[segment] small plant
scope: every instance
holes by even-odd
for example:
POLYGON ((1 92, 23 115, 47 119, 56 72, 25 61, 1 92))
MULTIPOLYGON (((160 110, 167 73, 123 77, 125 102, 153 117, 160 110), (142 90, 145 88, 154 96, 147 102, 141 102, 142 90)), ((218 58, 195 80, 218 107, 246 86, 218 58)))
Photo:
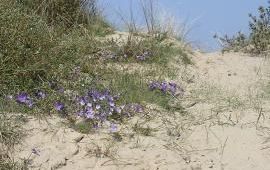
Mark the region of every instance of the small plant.
POLYGON ((145 136, 152 136, 154 131, 155 131, 155 130, 149 127, 150 126, 144 127, 140 124, 137 122, 132 128, 135 133, 145 136))
POLYGON ((93 147, 89 147, 87 153, 88 156, 93 156, 99 158, 110 158, 114 160, 116 156, 117 152, 117 149, 114 142, 109 142, 103 145, 101 145, 93 143, 92 146, 93 147))

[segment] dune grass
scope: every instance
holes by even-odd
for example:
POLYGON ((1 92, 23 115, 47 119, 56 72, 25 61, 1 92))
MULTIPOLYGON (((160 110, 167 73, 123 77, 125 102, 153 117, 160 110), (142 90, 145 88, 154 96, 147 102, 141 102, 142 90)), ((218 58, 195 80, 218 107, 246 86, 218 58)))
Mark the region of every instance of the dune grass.
MULTIPOLYGON (((76 130, 87 133, 95 126, 102 124, 101 120, 91 120, 89 124, 76 124, 74 120, 78 113, 82 101, 78 101, 80 97, 85 97, 95 103, 95 112, 98 112, 99 107, 108 111, 107 104, 111 107, 111 111, 107 113, 106 121, 113 123, 121 123, 126 117, 123 111, 133 113, 142 111, 144 106, 148 104, 157 105, 165 109, 170 110, 169 102, 176 97, 166 92, 168 91, 168 82, 162 90, 149 90, 149 83, 153 81, 164 81, 169 78, 173 78, 175 70, 170 66, 170 62, 180 60, 180 64, 192 64, 184 48, 174 46, 172 43, 167 43, 163 33, 157 34, 136 35, 130 31, 128 40, 121 44, 115 40, 106 39, 107 35, 113 33, 113 29, 102 16, 98 8, 95 0, 71 0, 67 1, 61 0, 40 0, 36 1, 30 0, 2 0, 0 4, 0 117, 0 143, 7 145, 13 140, 13 145, 20 143, 21 123, 10 113, 31 113, 37 116, 45 116, 49 114, 57 114, 70 120, 71 126, 76 130), (140 72, 131 72, 123 70, 118 70, 109 66, 113 64, 120 65, 138 64, 140 67, 153 69, 144 69, 140 72), (104 95, 107 100, 104 104, 102 96, 97 97, 100 107, 96 102, 96 96, 88 98, 91 91, 95 91, 96 95, 104 95)), ((23 169, 24 165, 14 162, 6 152, 0 159, 0 169, 23 169)), ((149 129, 138 129, 147 135, 151 135, 149 129)))

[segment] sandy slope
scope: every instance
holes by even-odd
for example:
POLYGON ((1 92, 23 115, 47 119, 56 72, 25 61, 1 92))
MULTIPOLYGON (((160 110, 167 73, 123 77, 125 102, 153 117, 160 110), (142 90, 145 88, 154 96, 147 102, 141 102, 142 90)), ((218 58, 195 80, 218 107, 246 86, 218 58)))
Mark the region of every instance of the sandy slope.
MULTIPOLYGON (((142 169, 201 170, 207 169, 242 170, 270 170, 270 144, 268 140, 270 136, 270 127, 268 102, 261 94, 268 71, 266 67, 267 61, 261 58, 245 56, 238 54, 228 54, 222 55, 218 53, 205 54, 197 53, 194 57, 195 66, 189 68, 190 80, 186 85, 188 91, 182 103, 188 107, 188 115, 182 115, 178 113, 170 114, 160 111, 152 111, 146 124, 155 129, 154 135, 149 137, 133 134, 126 127, 122 126, 123 140, 118 142, 113 140, 112 136, 105 131, 100 131, 94 134, 84 135, 62 125, 62 120, 56 117, 48 118, 48 122, 39 121, 33 117, 25 126, 29 133, 22 146, 18 146, 15 154, 17 159, 29 159, 31 169, 50 169, 73 170, 96 169, 142 169), (30 154, 33 147, 39 151, 38 155, 30 154), (257 117, 261 113, 261 118, 257 123, 257 117)), ((136 118, 142 121, 143 116, 136 118)), ((179 75, 183 74, 180 68, 179 75)), ((183 81, 182 75, 179 81, 183 81)))

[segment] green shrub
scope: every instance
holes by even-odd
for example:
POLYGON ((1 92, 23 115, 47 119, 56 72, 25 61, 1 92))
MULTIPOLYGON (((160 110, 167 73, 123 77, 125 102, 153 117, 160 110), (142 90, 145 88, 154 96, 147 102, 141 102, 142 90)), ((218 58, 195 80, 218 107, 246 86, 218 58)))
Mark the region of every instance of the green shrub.
POLYGON ((39 79, 45 76, 46 72, 51 69, 54 64, 54 60, 58 57, 50 55, 50 49, 56 45, 56 41, 53 34, 41 17, 34 15, 29 15, 21 8, 15 5, 3 4, 1 1, 0 10, 0 55, 1 59, 0 70, 0 85, 2 88, 2 90, 7 88, 11 89, 16 87, 21 88, 28 86, 34 86, 34 84, 39 82, 39 79))
MULTIPOLYGON (((249 15, 250 19, 249 26, 250 34, 247 36, 242 33, 239 32, 238 35, 234 36, 230 38, 229 36, 225 35, 224 37, 220 37, 216 35, 215 36, 216 39, 217 37, 223 46, 223 51, 240 51, 250 53, 256 53, 261 54, 259 53, 267 52, 270 48, 270 6, 266 7, 260 6, 258 10, 259 15, 257 16, 250 14, 249 15)), ((270 0, 269 3, 270 5, 270 0)))

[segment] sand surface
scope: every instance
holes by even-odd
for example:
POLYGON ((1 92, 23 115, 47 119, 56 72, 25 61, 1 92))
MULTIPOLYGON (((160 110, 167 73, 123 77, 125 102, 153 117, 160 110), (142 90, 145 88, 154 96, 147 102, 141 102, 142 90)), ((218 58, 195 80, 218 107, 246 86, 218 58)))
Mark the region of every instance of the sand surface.
POLYGON ((221 54, 217 53, 204 54, 196 52, 193 57, 194 66, 187 68, 188 76, 183 77, 183 69, 179 69, 179 82, 186 81, 185 86, 187 92, 182 100, 178 103, 187 107, 187 115, 176 112, 170 114, 158 109, 152 110, 150 105, 147 120, 143 114, 138 116, 119 129, 123 140, 117 141, 104 129, 91 134, 81 134, 64 125, 64 121, 57 117, 49 117, 47 121, 30 118, 24 128, 29 132, 22 144, 16 148, 14 155, 18 160, 27 159, 31 169, 47 170, 51 169, 68 170, 86 170, 91 169, 112 170, 116 169, 139 170, 206 170, 210 169, 221 170, 270 170, 270 123, 269 114, 270 104, 263 90, 267 82, 269 70, 267 68, 268 61, 262 58, 248 56, 236 53, 221 54), (144 126, 148 126, 154 129, 152 136, 145 136, 133 133, 127 126, 131 126, 135 122, 139 122, 144 126), (32 149, 36 149, 39 154, 31 154, 32 149))

